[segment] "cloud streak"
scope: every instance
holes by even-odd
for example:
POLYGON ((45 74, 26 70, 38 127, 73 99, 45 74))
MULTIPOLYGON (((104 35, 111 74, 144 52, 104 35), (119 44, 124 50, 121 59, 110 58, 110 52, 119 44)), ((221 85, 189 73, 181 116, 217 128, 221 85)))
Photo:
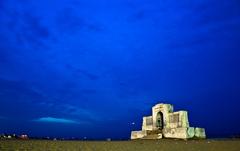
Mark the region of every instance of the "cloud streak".
POLYGON ((71 124, 80 124, 80 122, 74 120, 62 118, 48 117, 43 117, 39 118, 32 121, 38 122, 51 123, 56 123, 71 124))

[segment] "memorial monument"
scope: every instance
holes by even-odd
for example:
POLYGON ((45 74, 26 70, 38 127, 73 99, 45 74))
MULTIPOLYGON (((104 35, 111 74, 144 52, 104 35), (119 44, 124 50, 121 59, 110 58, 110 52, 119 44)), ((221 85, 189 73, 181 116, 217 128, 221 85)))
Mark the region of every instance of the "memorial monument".
POLYGON ((173 107, 173 105, 160 103, 152 107, 152 115, 143 117, 142 127, 142 131, 132 131, 131 134, 131 139, 152 139, 173 138, 184 139, 197 138, 202 139, 206 138, 205 129, 203 128, 195 127, 197 128, 191 127, 190 127, 188 119, 188 112, 186 111, 180 111, 174 112, 173 107))

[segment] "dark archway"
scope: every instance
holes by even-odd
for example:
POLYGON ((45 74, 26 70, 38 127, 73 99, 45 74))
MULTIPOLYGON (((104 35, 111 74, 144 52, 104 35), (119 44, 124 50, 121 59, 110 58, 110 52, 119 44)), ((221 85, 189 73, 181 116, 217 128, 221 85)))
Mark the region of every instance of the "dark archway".
POLYGON ((156 127, 161 130, 162 130, 164 125, 163 114, 162 112, 158 112, 156 118, 156 127))

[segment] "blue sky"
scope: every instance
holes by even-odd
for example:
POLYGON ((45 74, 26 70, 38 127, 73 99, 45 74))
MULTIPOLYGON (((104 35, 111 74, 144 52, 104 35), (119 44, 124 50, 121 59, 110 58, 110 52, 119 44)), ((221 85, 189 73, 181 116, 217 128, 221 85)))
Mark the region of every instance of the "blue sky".
POLYGON ((94 0, 43 0, 39 1, 21 0, 0 0, 0 7, 0 132, 19 133, 27 133, 34 136, 83 137, 96 138, 128 138, 131 130, 140 128, 142 116, 150 114, 151 106, 159 102, 172 103, 177 110, 184 109, 189 110, 189 116, 192 126, 204 126, 210 136, 226 136, 231 134, 240 133, 240 120, 235 116, 240 114, 239 106, 240 92, 240 72, 239 68, 240 50, 240 2, 236 0, 204 0, 198 1, 184 0, 180 1, 174 0, 104 0, 100 1, 94 0), (137 125, 130 125, 133 121, 137 125))

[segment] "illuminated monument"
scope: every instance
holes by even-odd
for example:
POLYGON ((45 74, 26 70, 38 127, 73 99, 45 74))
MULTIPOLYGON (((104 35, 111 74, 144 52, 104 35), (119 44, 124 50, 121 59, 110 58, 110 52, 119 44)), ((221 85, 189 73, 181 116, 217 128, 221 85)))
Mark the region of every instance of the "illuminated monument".
POLYGON ((147 116, 143 117, 142 130, 140 131, 132 131, 131 134, 131 139, 151 139, 172 138, 185 139, 194 138, 206 138, 205 129, 203 128, 197 128, 191 127, 189 126, 188 115, 187 111, 181 111, 173 112, 173 105, 169 104, 164 104, 160 103, 162 104, 156 104, 156 105, 152 107, 152 116, 147 116))

